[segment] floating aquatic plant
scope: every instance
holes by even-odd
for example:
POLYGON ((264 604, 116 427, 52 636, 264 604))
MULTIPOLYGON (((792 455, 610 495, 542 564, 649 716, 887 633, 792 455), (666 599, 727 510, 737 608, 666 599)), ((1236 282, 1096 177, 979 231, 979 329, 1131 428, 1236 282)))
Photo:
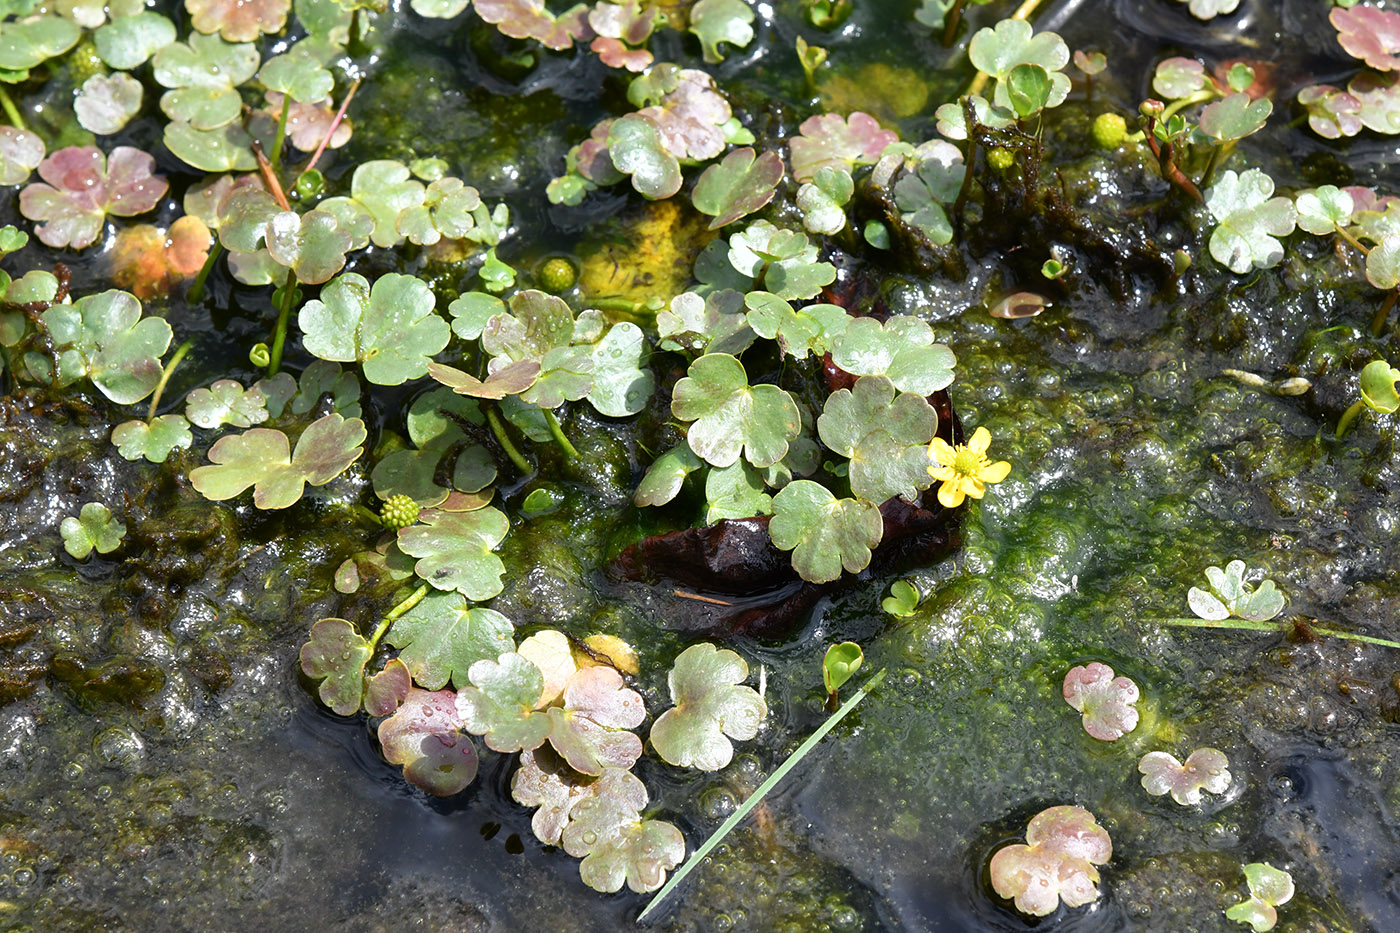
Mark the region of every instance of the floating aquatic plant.
POLYGON ((95 550, 100 554, 106 554, 118 549, 126 532, 126 525, 113 517, 109 509, 101 502, 90 502, 83 505, 78 517, 65 517, 60 524, 60 530, 66 551, 74 558, 82 560, 95 550))
POLYGON ((1217 794, 1225 793, 1231 783, 1232 777, 1228 769, 1228 757, 1222 752, 1213 748, 1198 748, 1189 754, 1184 763, 1168 753, 1159 751, 1149 752, 1139 760, 1138 769, 1142 775, 1141 784, 1150 795, 1157 796, 1169 793, 1175 802, 1184 806, 1200 804, 1202 791, 1217 794))
POLYGON ((1043 917, 1053 913, 1061 902, 1071 908, 1093 903, 1099 896, 1097 882, 1101 879, 1096 866, 1106 864, 1112 856, 1112 840, 1089 811, 1077 806, 1054 806, 1038 813, 1028 824, 1025 844, 1013 844, 999 849, 991 859, 990 872, 993 888, 999 896, 1013 900, 1017 911, 1032 916, 1043 917))
POLYGON ((1073 667, 1065 676, 1062 692, 1067 703, 1082 714, 1083 727, 1090 736, 1105 741, 1114 741, 1136 728, 1140 716, 1134 705, 1141 696, 1136 682, 1125 676, 1115 676, 1114 669, 1100 662, 1092 662, 1087 665, 1073 667))
POLYGON ((1274 195, 1274 181, 1259 169, 1250 169, 1240 174, 1230 171, 1223 172, 1215 186, 1205 193, 1206 205, 1218 224, 1211 235, 1209 249, 1214 258, 1238 274, 1243 274, 1254 268, 1270 268, 1282 260, 1284 251, 1279 238, 1292 232, 1296 225, 1296 211, 1290 198, 1274 195))
POLYGON ((1256 586, 1244 582, 1248 572, 1244 561, 1233 560, 1223 569, 1211 565, 1205 571, 1210 591, 1192 587, 1188 593, 1188 602, 1193 612, 1202 619, 1219 620, 1234 617, 1260 622, 1274 618, 1284 609, 1285 600, 1272 581, 1265 579, 1256 586))
POLYGON ((747 740, 755 736, 767 712, 766 704, 756 691, 741 684, 748 675, 748 664, 735 652, 702 643, 690 647, 678 657, 668 677, 671 697, 675 706, 663 713, 652 726, 649 740, 659 755, 671 764, 708 771, 720 770, 729 763, 734 752, 730 739, 747 740))
POLYGON ((436 796, 448 796, 460 792, 474 780, 478 769, 478 754, 470 738, 462 732, 463 721, 457 710, 458 696, 449 690, 431 692, 411 687, 402 703, 393 714, 379 725, 378 737, 386 759, 392 764, 402 765, 405 778, 412 784, 436 796))
POLYGON ((1227 918, 1249 925, 1257 933, 1261 933, 1273 929, 1277 922, 1277 907, 1287 903, 1294 896, 1294 883, 1289 872, 1274 867, 1268 863, 1251 863, 1243 866, 1250 896, 1249 900, 1232 906, 1225 911, 1227 918))
POLYGON ((366 435, 364 423, 358 418, 347 419, 335 412, 317 420, 302 432, 293 451, 287 435, 280 430, 253 428, 240 434, 221 437, 208 452, 209 464, 190 471, 190 482, 206 498, 218 501, 235 497, 251 486, 254 490, 254 504, 261 509, 280 509, 289 507, 301 498, 306 485, 323 485, 335 478, 359 458, 366 435))
POLYGON ((107 156, 95 146, 74 146, 51 152, 37 167, 43 182, 29 184, 20 194, 20 208, 25 217, 41 222, 34 232, 48 246, 80 249, 94 243, 100 237, 106 215, 129 217, 151 211, 169 188, 164 177, 153 173, 155 162, 150 154, 128 146, 118 146, 107 156))
POLYGON ((921 599, 921 595, 917 587, 908 580, 896 580, 891 586, 889 595, 882 600, 882 607, 884 611, 897 617, 907 617, 913 615, 921 599))

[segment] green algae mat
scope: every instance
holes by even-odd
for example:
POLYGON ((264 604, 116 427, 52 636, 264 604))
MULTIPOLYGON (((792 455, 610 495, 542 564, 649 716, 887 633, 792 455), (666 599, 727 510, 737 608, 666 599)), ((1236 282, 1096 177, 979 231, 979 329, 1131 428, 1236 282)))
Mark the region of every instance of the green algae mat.
POLYGON ((1352 0, 829 0, 547 3, 543 0, 186 0, 182 3, 3 0, 0 35, 0 923, 13 930, 1106 931, 1386 931, 1400 928, 1400 324, 1400 179, 1392 168, 1400 125, 1400 12, 1352 0))

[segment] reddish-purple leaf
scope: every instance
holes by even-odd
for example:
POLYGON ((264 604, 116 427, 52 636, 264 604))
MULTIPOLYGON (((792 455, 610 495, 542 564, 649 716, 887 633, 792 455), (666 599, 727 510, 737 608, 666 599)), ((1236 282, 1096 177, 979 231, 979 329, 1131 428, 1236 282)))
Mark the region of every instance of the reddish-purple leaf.
POLYGON ((185 0, 185 5, 192 18, 191 23, 197 31, 207 34, 217 32, 228 42, 251 42, 261 35, 278 33, 284 28, 292 0, 185 0))
POLYGON ((1150 795, 1157 796, 1169 793, 1178 804, 1185 806, 1200 803, 1203 790, 1215 794, 1225 793, 1233 779, 1228 769, 1228 758, 1223 752, 1213 748, 1199 748, 1192 752, 1184 764, 1169 753, 1157 751, 1148 753, 1139 761, 1138 770, 1142 775, 1141 784, 1150 795))
POLYGON ((452 796, 469 785, 476 775, 478 764, 477 752, 469 737, 460 731, 462 723, 456 711, 456 692, 449 690, 431 692, 412 687, 395 713, 378 726, 378 735, 385 758, 391 763, 403 765, 405 779, 434 796, 452 796))
POLYGON ((406 664, 397 657, 388 662, 383 669, 369 678, 365 685, 364 708, 370 716, 387 716, 393 714, 408 696, 412 688, 412 677, 406 664))
POLYGON ((118 146, 107 158, 96 146, 62 148, 48 156, 37 168, 44 181, 27 186, 20 194, 21 212, 30 219, 44 222, 36 230, 39 239, 48 246, 80 249, 94 243, 100 235, 106 214, 128 217, 152 210, 169 188, 164 176, 153 175, 154 160, 151 155, 132 147, 118 146))
POLYGON ((1365 61, 1367 65, 1379 71, 1400 70, 1400 59, 1395 53, 1400 50, 1400 13, 1367 5, 1359 5, 1349 9, 1334 6, 1328 18, 1338 31, 1338 41, 1349 54, 1365 61))
POLYGON ((883 129, 873 117, 858 110, 846 118, 838 114, 821 114, 808 119, 799 126, 800 135, 790 139, 790 152, 794 178, 801 183, 811 181, 821 169, 828 166, 850 168, 858 165, 875 163, 887 145, 899 140, 895 132, 883 129))

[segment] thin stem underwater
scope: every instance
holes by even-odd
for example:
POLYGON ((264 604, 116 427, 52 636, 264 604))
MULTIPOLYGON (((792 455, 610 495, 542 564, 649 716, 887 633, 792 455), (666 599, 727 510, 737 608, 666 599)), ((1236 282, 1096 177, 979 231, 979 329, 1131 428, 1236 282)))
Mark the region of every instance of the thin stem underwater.
POLYGON ((530 464, 510 440, 499 414, 494 406, 488 405, 483 405, 488 424, 498 444, 522 475, 528 476, 533 470, 530 464))
POLYGON ((176 368, 194 346, 194 340, 190 339, 183 342, 174 353, 164 368, 160 379, 153 392, 148 412, 147 421, 154 419, 165 388, 176 368))
POLYGON ((10 96, 3 86, 0 86, 0 107, 15 128, 22 130, 27 129, 20 113, 10 96))
POLYGON ((671 877, 652 899, 639 916, 637 922, 642 923, 684 879, 765 797, 813 748, 883 680, 886 672, 882 669, 876 673, 834 713, 805 740, 716 830, 671 877))

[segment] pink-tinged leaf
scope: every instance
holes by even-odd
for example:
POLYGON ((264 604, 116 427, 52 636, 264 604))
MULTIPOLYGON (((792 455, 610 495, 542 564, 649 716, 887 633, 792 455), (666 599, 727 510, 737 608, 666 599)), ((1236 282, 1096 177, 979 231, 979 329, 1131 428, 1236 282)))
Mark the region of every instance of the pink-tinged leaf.
POLYGON ((547 745, 520 754, 520 766, 512 780, 512 797, 524 806, 538 808, 532 819, 532 828, 537 838, 549 845, 559 845, 573 809, 582 800, 597 797, 610 798, 632 812, 638 813, 647 806, 648 794, 642 782, 625 769, 607 768, 600 777, 584 775, 573 770, 547 745))
POLYGON ((718 229, 760 209, 771 201, 784 173, 783 160, 774 152, 765 152, 756 157, 753 148, 745 147, 731 151, 720 163, 709 166, 701 176, 692 194, 692 202, 697 209, 714 217, 708 229, 718 229))
POLYGON ((1083 714, 1082 719, 1085 731, 1094 738, 1106 741, 1114 741, 1135 728, 1140 717, 1133 705, 1140 697, 1138 686, 1128 677, 1115 677, 1113 668, 1099 662, 1092 662, 1088 665, 1072 668, 1065 677, 1062 693, 1067 703, 1083 714))
POLYGON ((460 731, 461 722, 455 707, 456 694, 450 690, 431 692, 411 687, 402 704, 395 713, 378 726, 378 735, 385 758, 391 763, 403 766, 405 778, 412 784, 436 796, 451 796, 466 788, 475 777, 478 765, 477 751, 469 738, 460 731))
POLYGON ((263 34, 276 34, 284 28, 292 0, 185 0, 185 5, 192 18, 191 23, 197 31, 207 34, 218 32, 227 42, 251 42, 263 34))
POLYGON ((1143 776, 1140 782, 1149 795, 1158 796, 1169 793, 1178 804, 1185 806, 1201 803, 1202 791, 1218 794, 1225 793, 1233 779, 1228 769, 1228 757, 1222 752, 1213 748, 1199 748, 1191 753, 1184 764, 1170 754, 1158 751, 1148 753, 1139 761, 1138 770, 1143 776))
POLYGON ((629 769, 642 754, 642 741, 628 730, 640 725, 645 716, 645 707, 640 695, 625 686, 619 673, 609 666, 582 668, 573 675, 564 691, 564 706, 548 709, 552 726, 550 741, 554 748, 575 770, 585 774, 599 775, 608 767, 629 769))
MULTIPOLYGON (((289 108, 285 134, 296 148, 304 152, 313 152, 324 138, 334 122, 337 110, 330 98, 319 102, 304 103, 293 100, 289 108)), ((328 141, 327 148, 336 149, 348 143, 352 135, 352 127, 349 121, 342 119, 328 141)), ((285 95, 276 91, 270 91, 266 95, 268 107, 265 111, 275 119, 279 117, 285 95)))
POLYGON ((593 39, 589 48, 599 55, 601 61, 609 67, 622 68, 635 73, 641 73, 653 60, 652 52, 644 49, 631 49, 618 39, 600 36, 593 39))
POLYGON ((501 399, 508 395, 517 395, 533 386, 538 377, 541 367, 538 360, 520 360, 491 373, 485 381, 479 380, 464 371, 437 362, 428 362, 427 367, 429 376, 459 394, 478 398, 501 399))
POLYGON ((393 714, 406 699, 412 689, 412 677, 406 665, 397 657, 388 662, 383 669, 369 678, 365 685, 364 708, 370 716, 387 716, 393 714))
POLYGON ((43 160, 45 152, 44 143, 39 136, 29 131, 10 126, 0 126, 0 185, 18 185, 27 180, 30 174, 43 160))
POLYGON ((1349 9, 1334 6, 1328 18, 1338 31, 1338 41, 1347 53, 1366 62, 1369 66, 1379 71, 1400 70, 1400 58, 1394 53, 1400 50, 1400 13, 1367 5, 1359 5, 1349 9))
POLYGON ((625 0, 625 2, 599 2, 587 15, 588 24, 598 36, 619 40, 633 46, 639 45, 647 39, 653 31, 660 8, 656 6, 647 6, 644 10, 639 0, 625 0))
POLYGON ((21 210, 28 219, 44 222, 36 231, 40 240, 50 246, 80 249, 94 243, 101 233, 106 214, 132 216, 152 210, 169 188, 163 176, 153 175, 154 159, 148 153, 126 146, 116 147, 108 160, 95 146, 65 148, 54 152, 40 163, 38 170, 45 183, 34 183, 25 188, 20 195, 21 210))
POLYGON ((483 20, 496 26, 500 32, 512 38, 535 39, 554 51, 570 48, 574 40, 592 39, 593 33, 587 22, 588 7, 580 4, 557 16, 547 9, 543 0, 476 0, 474 7, 483 20))
POLYGON ((185 216, 178 219, 167 231, 145 224, 128 227, 118 231, 109 255, 113 281, 143 300, 168 293, 174 285, 197 274, 205 262, 212 239, 210 231, 198 217, 185 216))
POLYGON ((1362 128, 1361 118, 1362 102, 1354 96, 1332 85, 1314 85, 1302 89, 1298 94, 1297 101, 1308 113, 1309 126, 1321 136, 1332 139, 1356 135, 1362 128))
POLYGON ((664 147, 676 158, 699 162, 719 156, 725 146, 725 136, 721 127, 733 116, 730 106, 707 73, 693 69, 683 69, 675 73, 676 87, 664 95, 660 104, 644 108, 637 113, 650 119, 659 129, 664 147))
POLYGON ((1002 897, 1014 900, 1017 911, 1032 916, 1047 916, 1055 910, 1061 901, 1070 908, 1091 903, 1097 899, 1099 874, 1094 865, 1107 863, 1112 853, 1111 839, 1089 812, 1077 806, 1056 806, 1043 811, 1031 820, 1027 832, 1027 844, 1014 844, 998 850, 991 860, 990 873, 994 890, 1002 897))
POLYGON ((875 164, 886 146, 898 140, 898 135, 892 131, 882 129, 876 120, 868 114, 858 111, 845 118, 838 114, 821 114, 808 119, 799 126, 800 135, 790 139, 790 153, 794 178, 801 183, 811 181, 822 168, 830 166, 850 169, 857 165, 875 164))
POLYGON ((578 669, 573 657, 571 644, 563 633, 552 629, 539 632, 523 640, 517 648, 517 653, 531 662, 540 670, 544 680, 544 686, 534 708, 541 709, 553 703, 562 693, 578 669))

